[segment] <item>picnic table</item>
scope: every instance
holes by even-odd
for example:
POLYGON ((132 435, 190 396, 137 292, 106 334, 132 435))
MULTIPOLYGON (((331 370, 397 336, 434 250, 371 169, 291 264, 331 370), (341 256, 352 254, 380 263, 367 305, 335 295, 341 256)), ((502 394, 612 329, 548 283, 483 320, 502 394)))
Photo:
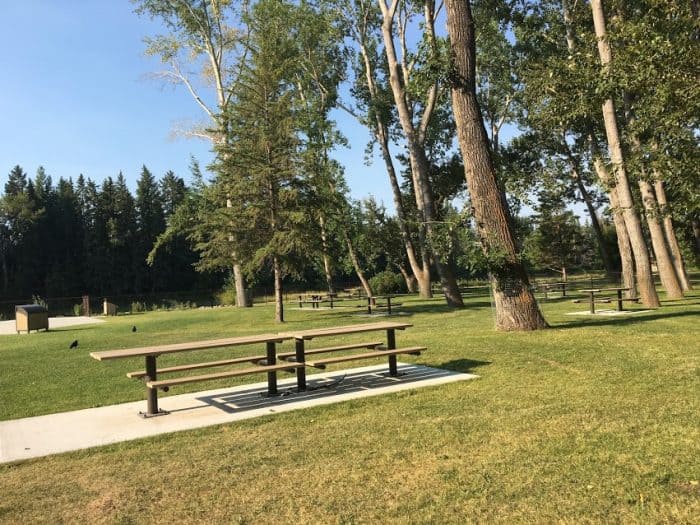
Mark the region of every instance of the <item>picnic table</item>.
MULTIPOLYGON (((611 292, 616 292, 616 305, 618 311, 623 311, 623 301, 625 300, 622 296, 622 292, 630 290, 630 288, 618 287, 611 287, 609 288, 583 289, 580 292, 587 294, 589 298, 589 309, 591 314, 595 313, 596 294, 611 292)), ((635 301, 638 299, 627 299, 630 300, 635 301)), ((611 302, 608 298, 605 302, 611 302)))
MULTIPOLYGON (((425 347, 396 348, 395 330, 403 330, 413 325, 408 323, 386 322, 379 323, 373 323, 314 329, 291 332, 282 335, 289 336, 295 340, 295 352, 293 358, 298 363, 304 363, 310 366, 319 367, 338 362, 376 357, 387 356, 389 361, 389 373, 393 376, 398 376, 396 354, 419 354, 425 347), (334 351, 337 347, 306 351, 305 342, 316 338, 323 337, 347 335, 374 331, 386 331, 386 349, 379 349, 379 345, 375 343, 361 343, 362 346, 373 346, 377 349, 374 352, 347 356, 341 356, 306 362, 307 354, 322 353, 334 351)), ((296 369, 298 390, 306 390, 306 371, 303 366, 296 369)))
POLYGON ((394 296, 392 295, 379 295, 377 296, 373 296, 367 297, 367 313, 371 315, 372 313, 372 308, 381 308, 386 307, 389 315, 392 313, 392 308, 391 301, 394 296), (387 302, 384 304, 377 304, 377 299, 382 299, 387 302))
POLYGON ((147 411, 139 413, 144 417, 151 417, 168 413, 158 408, 158 389, 166 391, 172 386, 196 381, 211 380, 257 373, 267 373, 269 395, 277 395, 277 371, 294 369, 301 365, 294 363, 276 364, 276 345, 291 338, 277 334, 259 335, 172 344, 126 349, 93 352, 89 355, 99 361, 141 357, 145 358, 145 370, 127 373, 127 377, 144 380, 146 387, 147 411), (159 356, 181 352, 246 345, 265 344, 267 352, 263 355, 255 355, 230 359, 170 367, 158 370, 156 361, 159 356), (175 372, 249 362, 256 363, 265 362, 263 366, 234 370, 198 376, 179 377, 167 380, 158 380, 158 372, 175 372))
POLYGON ((145 369, 127 373, 127 377, 144 380, 146 390, 147 411, 139 414, 146 418, 168 414, 158 407, 158 390, 168 391, 170 387, 188 383, 263 373, 267 373, 267 396, 279 395, 277 387, 277 371, 296 371, 298 392, 306 390, 305 367, 325 368, 329 364, 388 356, 390 375, 397 376, 396 354, 419 355, 426 347, 396 348, 395 330, 402 330, 413 325, 405 323, 382 323, 360 324, 298 331, 290 333, 266 334, 125 349, 91 352, 91 357, 100 361, 141 357, 145 359, 145 369), (265 344, 266 354, 257 354, 220 360, 157 368, 157 358, 162 355, 191 351, 257 344, 265 344), (347 343, 323 348, 305 349, 305 341, 324 336, 340 336, 373 331, 386 331, 387 337, 386 345, 381 341, 370 341, 347 343), (161 380, 158 375, 251 362, 256 366, 200 375, 189 375, 161 380), (307 360, 307 356, 328 353, 338 353, 361 348, 369 348, 371 352, 338 355, 326 358, 307 360), (288 340, 295 340, 295 351, 278 353, 276 345, 288 340))

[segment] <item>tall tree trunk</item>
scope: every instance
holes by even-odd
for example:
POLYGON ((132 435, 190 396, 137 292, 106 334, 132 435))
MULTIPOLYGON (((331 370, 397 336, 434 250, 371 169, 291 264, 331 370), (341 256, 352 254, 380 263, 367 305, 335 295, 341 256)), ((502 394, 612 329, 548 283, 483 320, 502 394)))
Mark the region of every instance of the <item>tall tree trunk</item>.
POLYGON ((283 293, 282 284, 281 269, 278 257, 274 256, 273 259, 274 283, 275 305, 275 320, 278 322, 284 322, 284 316, 283 293))
POLYGON ((430 264, 425 242, 420 243, 420 262, 417 255, 408 226, 408 222, 404 208, 400 187, 388 146, 388 134, 382 123, 378 122, 378 128, 376 133, 389 178, 401 234, 409 264, 419 288, 419 295, 423 298, 431 298, 433 294, 430 281, 430 264))
MULTIPOLYGON (((429 256, 424 242, 420 242, 417 250, 414 244, 403 204, 402 195, 389 147, 389 131, 380 111, 374 111, 374 124, 370 127, 380 148, 381 154, 388 174, 402 239, 411 270, 419 286, 420 297, 427 298, 432 298, 432 290, 430 282, 430 271, 429 256)), ((364 66, 365 77, 370 97, 373 104, 379 104, 380 95, 377 86, 372 62, 365 42, 366 28, 364 22, 355 31, 355 35, 360 51, 364 66)))
MULTIPOLYGON (((663 228, 659 220, 660 210, 653 187, 647 180, 646 169, 642 167, 638 182, 647 224, 659 275, 662 285, 669 299, 680 299, 683 295, 682 290, 667 240, 664 234, 663 228)), ((631 130, 635 122, 630 95, 626 92, 623 95, 625 122, 631 130)), ((642 153, 641 142, 635 133, 630 133, 630 149, 640 157, 642 153)))
POLYGON ((465 174, 472 201, 473 213, 482 246, 487 256, 500 259, 498 266, 492 270, 491 278, 496 308, 496 327, 500 330, 531 330, 545 328, 547 324, 530 289, 527 275, 517 252, 508 209, 499 189, 489 149, 489 142, 476 97, 475 70, 475 41, 474 24, 469 0, 446 0, 447 16, 447 27, 450 38, 452 67, 451 80, 451 93, 459 142, 465 166, 465 174))
POLYGON ((329 294, 334 294, 334 289, 332 279, 332 270, 329 253, 327 237, 327 231, 326 231, 324 215, 321 213, 319 216, 319 222, 322 245, 322 253, 325 277, 329 294))
POLYGON ((592 226, 598 242, 601 257, 607 276, 615 272, 609 255, 596 209, 593 203, 593 200, 585 186, 581 176, 580 163, 578 159, 569 148, 564 136, 564 143, 567 149, 567 156, 572 167, 572 177, 574 180, 588 211, 592 226))
POLYGON ((659 177, 656 177, 654 187, 662 218, 662 222, 665 236, 670 250, 677 276, 683 291, 693 290, 687 273, 679 243, 675 233, 672 217, 663 182, 659 177))
POLYGON ((404 278, 406 285, 407 291, 410 293, 415 293, 418 289, 418 285, 416 277, 410 272, 408 270, 403 264, 398 266, 400 272, 404 278))
POLYGON ((662 226, 658 218, 659 212, 656 199, 653 188, 650 183, 640 178, 639 185, 641 194, 645 209, 648 228, 656 260, 659 276, 663 287, 669 299, 678 299, 683 297, 683 293, 663 230, 662 226))
MULTIPOLYGON (((421 129, 415 129, 412 112, 408 104, 409 96, 404 87, 408 79, 402 76, 394 45, 394 35, 393 31, 394 17, 400 0, 391 0, 391 5, 387 6, 384 0, 378 0, 383 17, 382 26, 382 33, 389 72, 389 81, 400 123, 407 145, 417 207, 419 211, 427 239, 433 238, 433 224, 435 220, 435 210, 432 192, 429 182, 429 165, 424 148, 425 129, 432 112, 437 94, 437 85, 432 85, 423 117, 421 129)), ((460 307, 464 305, 454 274, 449 271, 448 265, 433 253, 436 267, 447 304, 454 307, 460 307)), ((426 32, 431 31, 432 21, 426 17, 426 32)))
MULTIPOLYGON (((245 278, 235 250, 231 250, 232 265, 236 294, 236 307, 248 307, 252 305, 248 299, 246 292, 245 278)), ((231 199, 227 198, 226 203, 227 208, 232 208, 233 206, 231 199)), ((233 238, 231 235, 230 239, 232 242, 233 238)))
MULTIPOLYGON (((610 98, 603 103, 603 115, 610 155, 614 170, 616 192, 629 236, 635 260, 637 282, 641 301, 646 307, 660 307, 659 299, 654 284, 649 255, 645 242, 642 229, 641 221, 635 209, 633 198, 626 171, 615 113, 614 101, 610 98)), ((606 39, 605 20, 601 0, 591 0, 591 6, 601 62, 605 69, 610 67, 612 56, 610 46, 606 39)))
POLYGON ((700 259, 700 219, 694 218, 692 222, 692 227, 694 242, 694 252, 696 259, 700 259))
POLYGON ((637 296, 635 279, 634 262, 634 258, 631 244, 617 194, 613 179, 602 160, 593 136, 589 135, 589 143, 595 171, 601 184, 607 191, 609 200, 613 215, 613 220, 616 231, 617 242, 621 263, 621 283, 624 288, 628 288, 626 295, 627 298, 633 298, 637 296))
POLYGON ((347 232, 343 228, 343 236, 347 246, 349 255, 357 276, 361 283, 364 289, 367 296, 371 297, 373 294, 371 287, 363 272, 359 263, 359 259, 358 257, 351 239, 347 232))

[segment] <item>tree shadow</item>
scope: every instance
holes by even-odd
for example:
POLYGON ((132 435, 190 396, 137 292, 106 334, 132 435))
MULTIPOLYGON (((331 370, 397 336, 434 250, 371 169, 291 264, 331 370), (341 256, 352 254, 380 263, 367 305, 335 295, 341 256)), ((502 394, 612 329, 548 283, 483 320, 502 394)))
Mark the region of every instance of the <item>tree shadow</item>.
POLYGON ((440 363, 430 362, 424 364, 432 367, 449 370, 462 373, 471 373, 474 369, 492 364, 492 362, 467 359, 458 359, 440 363))
POLYGON ((558 329, 565 329, 578 328, 592 326, 623 325, 633 325, 650 321, 662 319, 667 319, 692 316, 696 316, 700 317, 700 313, 693 311, 683 311, 685 312, 649 313, 632 314, 627 317, 617 316, 613 316, 602 318, 589 318, 572 321, 554 325, 552 327, 558 329))

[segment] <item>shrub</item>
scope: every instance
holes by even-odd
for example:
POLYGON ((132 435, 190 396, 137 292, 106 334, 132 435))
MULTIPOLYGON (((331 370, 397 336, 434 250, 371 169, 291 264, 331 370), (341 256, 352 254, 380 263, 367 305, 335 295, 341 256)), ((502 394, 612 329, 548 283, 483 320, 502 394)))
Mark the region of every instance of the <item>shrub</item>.
POLYGON ((82 305, 80 304, 74 304, 73 307, 73 312, 75 316, 81 316, 82 314, 82 305))
POLYGON ((401 274, 397 274, 387 270, 372 277, 369 281, 371 287, 374 293, 380 295, 400 293, 406 293, 407 291, 405 280, 401 274))
POLYGON ((146 311, 146 307, 145 304, 138 301, 135 301, 131 303, 130 308, 130 312, 133 313, 142 312, 146 311))

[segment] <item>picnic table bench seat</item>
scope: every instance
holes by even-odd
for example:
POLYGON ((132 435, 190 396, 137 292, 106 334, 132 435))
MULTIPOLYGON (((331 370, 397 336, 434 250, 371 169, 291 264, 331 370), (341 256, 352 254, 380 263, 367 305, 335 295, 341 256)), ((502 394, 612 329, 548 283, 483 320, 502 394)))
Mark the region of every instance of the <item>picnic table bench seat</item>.
MULTIPOLYGON (((311 349, 305 349, 305 355, 336 352, 362 348, 376 348, 383 344, 381 340, 376 342, 365 342, 334 346, 311 349)), ((296 352, 286 352, 277 354, 277 358, 289 361, 294 361, 296 358, 296 352)))
MULTIPOLYGON (((206 368, 211 368, 241 363, 258 363, 266 359, 267 355, 254 355, 223 360, 206 362, 181 365, 157 369, 157 374, 166 373, 171 373, 206 368)), ((126 377, 139 379, 145 377, 147 374, 145 370, 138 370, 140 371, 128 372, 126 377)))
POLYGON ((356 360, 368 359, 395 356, 400 354, 419 355, 428 348, 424 347, 405 347, 407 348, 391 349, 382 349, 366 353, 345 355, 310 361, 306 361, 306 364, 313 367, 322 369, 326 367, 326 365, 356 360))
POLYGON ((148 388, 156 388, 165 390, 172 386, 174 386, 202 381, 208 381, 232 377, 236 377, 261 373, 289 370, 293 370, 297 368, 307 366, 302 363, 281 363, 283 364, 266 365, 209 374, 194 376, 188 376, 173 378, 163 380, 145 381, 148 388))

